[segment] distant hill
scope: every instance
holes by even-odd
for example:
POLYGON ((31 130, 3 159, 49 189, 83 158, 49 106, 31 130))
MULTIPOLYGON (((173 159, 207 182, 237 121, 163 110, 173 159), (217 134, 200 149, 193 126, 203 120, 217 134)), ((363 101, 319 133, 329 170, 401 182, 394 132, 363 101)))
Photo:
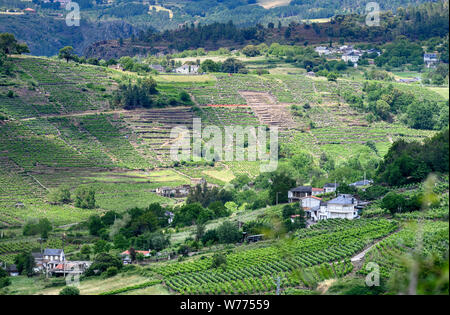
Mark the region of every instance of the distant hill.
POLYGON ((14 34, 16 38, 27 43, 32 55, 49 56, 57 54, 59 49, 65 46, 69 45, 74 47, 77 53, 81 53, 89 45, 100 40, 113 39, 120 37, 128 37, 137 32, 136 28, 129 24, 122 21, 100 22, 96 23, 86 22, 81 23, 80 27, 71 27, 67 26, 64 19, 57 19, 50 17, 46 17, 35 15, 20 15, 16 16, 0 14, 0 33, 6 32, 14 34))
MULTIPOLYGON (((115 0, 108 4, 106 0, 100 1, 93 1, 87 0, 77 1, 81 7, 82 22, 80 27, 66 27, 63 17, 69 12, 55 4, 51 5, 42 1, 25 2, 20 0, 0 0, 0 8, 12 9, 18 11, 30 7, 36 10, 36 14, 13 15, 0 12, 0 32, 12 32, 19 40, 26 41, 31 50, 32 54, 49 56, 57 53, 58 49, 66 45, 72 45, 79 54, 91 43, 110 39, 127 38, 141 30, 154 29, 160 31, 177 29, 186 24, 199 23, 204 25, 216 22, 225 23, 231 20, 237 27, 251 27, 258 24, 267 25, 270 21, 278 25, 279 21, 286 25, 293 21, 297 22, 331 17, 339 14, 364 13, 368 0, 291 0, 158 0, 115 0)), ((395 10, 399 7, 405 7, 433 1, 425 0, 378 0, 382 10, 395 10)))

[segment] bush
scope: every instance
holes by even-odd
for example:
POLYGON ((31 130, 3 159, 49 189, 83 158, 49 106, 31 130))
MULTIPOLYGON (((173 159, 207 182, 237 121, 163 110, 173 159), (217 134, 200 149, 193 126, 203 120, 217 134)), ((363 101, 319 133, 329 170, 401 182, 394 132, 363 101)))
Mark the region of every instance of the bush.
POLYGON ((75 202, 75 206, 79 208, 88 209, 94 209, 95 207, 95 192, 92 188, 84 187, 80 187, 76 190, 75 195, 76 193, 75 202))
POLYGON ((227 221, 217 228, 217 235, 220 243, 234 243, 238 242, 242 239, 242 235, 238 228, 237 224, 233 223, 229 221, 227 221))
POLYGON ((179 95, 180 100, 185 103, 189 103, 191 100, 190 95, 185 91, 181 91, 179 95))
POLYGON ((66 204, 71 202, 71 195, 70 191, 68 187, 63 186, 55 189, 50 190, 50 192, 48 196, 48 201, 52 204, 66 204))
POLYGON ((72 295, 72 296, 76 295, 80 295, 80 292, 78 288, 72 286, 68 286, 64 288, 59 292, 59 295, 72 295))
POLYGON ((118 274, 118 270, 117 267, 116 267, 112 266, 114 267, 109 267, 105 272, 106 276, 108 277, 112 277, 118 274))

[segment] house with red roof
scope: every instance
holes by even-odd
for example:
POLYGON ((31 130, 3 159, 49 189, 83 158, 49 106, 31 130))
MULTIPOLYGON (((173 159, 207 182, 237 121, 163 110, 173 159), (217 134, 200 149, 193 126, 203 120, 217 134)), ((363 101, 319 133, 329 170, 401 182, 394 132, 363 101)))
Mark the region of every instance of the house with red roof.
POLYGON ((27 8, 22 11, 25 13, 36 13, 36 10, 35 10, 31 8, 27 8))

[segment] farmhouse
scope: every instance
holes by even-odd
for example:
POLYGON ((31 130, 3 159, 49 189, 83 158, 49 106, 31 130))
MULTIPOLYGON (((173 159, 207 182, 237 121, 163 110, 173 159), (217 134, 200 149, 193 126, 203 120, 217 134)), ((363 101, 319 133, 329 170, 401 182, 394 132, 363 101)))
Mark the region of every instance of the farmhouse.
POLYGON ((319 46, 315 48, 315 50, 320 56, 324 55, 328 55, 332 53, 331 52, 327 47, 321 46, 319 46))
POLYGON ((346 194, 342 194, 338 196, 338 197, 320 205, 320 210, 318 213, 318 218, 319 220, 339 218, 342 219, 348 219, 352 220, 358 217, 358 209, 357 211, 358 201, 352 195, 346 194))
MULTIPOLYGON (((123 263, 126 264, 128 264, 132 263, 131 255, 130 254, 129 250, 128 250, 121 253, 123 263)), ((144 255, 142 256, 146 257, 146 258, 151 256, 151 254, 150 250, 148 251, 136 250, 135 253, 138 254, 138 253, 144 255)))
POLYGON ((309 196, 301 198, 301 205, 304 210, 306 210, 316 208, 320 206, 320 203, 322 199, 315 196, 309 196))
POLYGON ((113 65, 107 66, 111 69, 118 70, 120 71, 122 71, 125 69, 119 64, 115 64, 117 65, 113 65))
POLYGON ((313 186, 312 191, 312 195, 315 196, 319 195, 324 193, 324 189, 322 188, 314 188, 313 186))
POLYGON ((150 67, 150 68, 159 72, 165 72, 164 66, 163 68, 161 65, 154 65, 152 64, 148 66, 150 67))
POLYGON ((420 78, 416 77, 414 78, 409 78, 403 79, 399 79, 398 82, 403 83, 412 83, 419 82, 420 80, 420 78))
POLYGON ((326 193, 335 192, 339 186, 339 184, 335 183, 326 183, 323 188, 324 189, 324 193, 326 193))
POLYGON ((62 249, 51 249, 47 248, 44 250, 43 257, 44 261, 51 261, 60 262, 65 261, 65 257, 64 250, 62 249))
POLYGON ((360 57, 355 51, 350 51, 352 52, 347 53, 342 56, 342 60, 346 62, 352 61, 350 62, 355 63, 357 63, 358 62, 360 57))
POLYGON ((301 201, 299 200, 304 197, 311 196, 312 194, 312 187, 310 186, 299 186, 288 191, 288 195, 289 203, 301 201))
POLYGON ((10 275, 8 276, 14 277, 19 275, 19 273, 16 265, 14 264, 10 264, 12 265, 8 265, 5 270, 6 270, 6 272, 10 275))
POLYGON ((310 196, 306 197, 301 198, 301 206, 305 212, 306 214, 307 219, 311 219, 313 221, 318 221, 318 213, 320 209, 320 205, 322 201, 322 199, 315 196, 310 196))
POLYGON ((358 188, 363 187, 369 185, 373 183, 373 180, 369 180, 363 179, 365 180, 358 181, 350 184, 348 185, 356 187, 358 188))
POLYGON ((36 10, 35 10, 31 8, 27 8, 22 11, 25 13, 32 14, 36 13, 36 10))
POLYGON ((156 189, 156 193, 164 197, 175 198, 180 198, 185 197, 189 194, 191 187, 190 185, 181 185, 183 186, 175 187, 160 187, 156 189))
POLYGON ((168 224, 171 224, 173 222, 174 216, 175 216, 173 212, 167 211, 166 211, 164 215, 168 218, 167 221, 168 219, 168 224))
POLYGON ((176 73, 183 74, 198 74, 199 66, 195 65, 184 65, 180 67, 179 67, 174 70, 176 73))
POLYGON ((424 54, 424 62, 427 68, 431 68, 435 66, 438 62, 439 61, 438 57, 436 53, 428 53, 424 54))

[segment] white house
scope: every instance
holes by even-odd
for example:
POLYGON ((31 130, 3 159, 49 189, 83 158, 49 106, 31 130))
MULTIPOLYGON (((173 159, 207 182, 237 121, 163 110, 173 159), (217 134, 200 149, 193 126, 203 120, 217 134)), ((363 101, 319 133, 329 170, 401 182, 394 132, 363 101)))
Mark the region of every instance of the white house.
POLYGON ((336 218, 353 220, 358 217, 358 212, 357 208, 358 202, 352 195, 346 194, 342 194, 338 196, 338 197, 320 205, 320 209, 318 215, 319 220, 328 219, 332 219, 336 218))
POLYGON ((351 51, 351 52, 344 54, 341 58, 343 61, 348 62, 350 61, 355 64, 358 62, 360 57, 359 54, 354 51, 351 51))
POLYGON ((424 62, 427 68, 430 68, 435 66, 438 62, 438 57, 436 53, 427 53, 425 54, 424 55, 424 62))
POLYGON ((299 186, 288 191, 288 197, 289 203, 296 202, 300 201, 303 197, 311 196, 312 194, 312 187, 310 186, 299 186))
POLYGON ((315 208, 320 206, 320 203, 322 199, 315 196, 309 196, 301 198, 301 206, 302 206, 304 210, 315 208))
POLYGON ((43 255, 43 259, 47 261, 51 261, 60 262, 65 261, 65 257, 64 250, 62 249, 52 249, 46 248, 44 251, 43 255))
POLYGON ((329 55, 331 52, 327 47, 321 46, 319 46, 315 48, 315 50, 320 56, 325 55, 329 55))
POLYGON ((315 196, 320 195, 324 193, 324 189, 322 188, 317 188, 313 187, 312 190, 312 195, 315 196))
POLYGON ((198 74, 199 66, 195 65, 184 65, 175 69, 175 72, 181 74, 198 74))
POLYGON ((301 205, 303 209, 306 213, 307 218, 312 220, 313 221, 318 221, 318 216, 319 214, 320 206, 322 199, 315 196, 309 196, 301 198, 301 205))
POLYGON ((323 188, 325 194, 326 193, 335 192, 339 186, 339 184, 335 183, 326 183, 323 188))
POLYGON ((359 181, 349 184, 349 186, 353 186, 358 188, 373 184, 373 180, 368 180, 367 179, 359 181))

